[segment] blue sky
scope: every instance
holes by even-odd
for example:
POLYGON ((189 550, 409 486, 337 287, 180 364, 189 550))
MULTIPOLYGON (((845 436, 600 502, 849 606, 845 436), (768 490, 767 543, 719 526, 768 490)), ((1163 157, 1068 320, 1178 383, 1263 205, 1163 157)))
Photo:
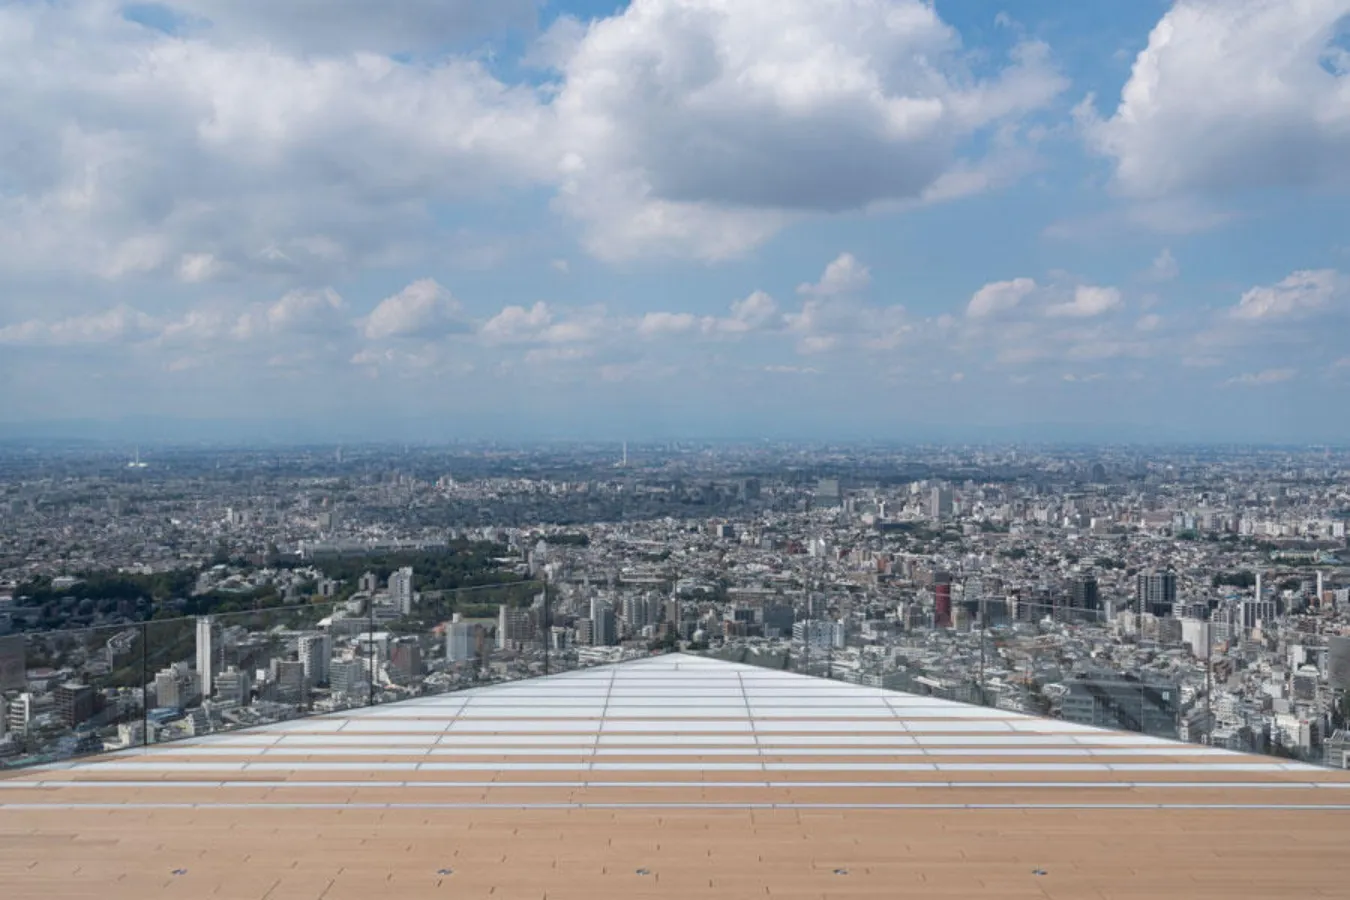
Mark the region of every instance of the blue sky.
POLYGON ((1020 437, 1309 442, 1350 440, 1350 195, 1350 0, 1114 0, 996 4, 974 0, 640 0, 630 4, 512 0, 403 0, 399 17, 366 0, 184 0, 129 6, 108 0, 0 0, 0 427, 75 420, 288 422, 287 433, 431 436, 1020 437))

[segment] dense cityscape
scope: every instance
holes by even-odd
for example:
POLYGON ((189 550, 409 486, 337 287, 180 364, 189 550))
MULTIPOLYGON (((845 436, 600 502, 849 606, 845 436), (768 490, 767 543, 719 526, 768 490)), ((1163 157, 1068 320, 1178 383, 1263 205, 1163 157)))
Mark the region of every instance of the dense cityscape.
POLYGON ((7 767, 132 746, 675 650, 1188 741, 1346 767, 1350 642, 1350 574, 1344 561, 1350 504, 1350 454, 1323 449, 815 446, 691 444, 248 449, 9 446, 0 458, 0 759, 7 767))

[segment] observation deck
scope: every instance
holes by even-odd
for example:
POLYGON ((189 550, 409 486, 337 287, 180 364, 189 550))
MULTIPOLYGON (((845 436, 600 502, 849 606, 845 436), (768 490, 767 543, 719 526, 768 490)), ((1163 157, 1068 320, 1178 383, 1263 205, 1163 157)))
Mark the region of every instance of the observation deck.
POLYGON ((1345 897, 1350 878, 1350 773, 687 655, 668 655, 298 720, 21 771, 0 782, 0 880, 5 898, 228 898, 232 900, 366 900, 370 898, 735 898, 974 897, 1118 900, 1345 897))

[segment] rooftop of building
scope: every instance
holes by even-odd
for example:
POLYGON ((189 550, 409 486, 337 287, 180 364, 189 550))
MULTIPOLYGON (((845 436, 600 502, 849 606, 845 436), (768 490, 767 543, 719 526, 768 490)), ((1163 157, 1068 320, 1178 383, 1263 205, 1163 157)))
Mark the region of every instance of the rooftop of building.
POLYGON ((340 900, 388 895, 511 898, 770 897, 1076 898, 1341 897, 1350 874, 1350 773, 697 657, 669 655, 299 720, 18 772, 0 783, 0 879, 7 897, 213 897, 266 900, 340 900))

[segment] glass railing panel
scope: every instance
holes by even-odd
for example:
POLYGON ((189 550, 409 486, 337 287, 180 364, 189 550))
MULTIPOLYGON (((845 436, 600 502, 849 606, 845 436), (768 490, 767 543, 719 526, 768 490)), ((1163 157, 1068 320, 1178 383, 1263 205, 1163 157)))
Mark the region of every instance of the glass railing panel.
POLYGON ((143 702, 142 657, 145 651, 145 636, 142 626, 125 625, 76 630, 12 635, 0 639, 0 671, 5 672, 0 713, 0 768, 14 768, 58 761, 141 745, 143 738, 143 702))
POLYGON ((544 585, 537 583, 522 583, 461 591, 456 599, 462 620, 476 622, 485 634, 478 683, 499 683, 535 677, 554 672, 558 662, 550 645, 551 627, 551 608, 544 585), (490 614, 492 621, 484 620, 490 614))
POLYGON ((540 583, 515 582, 418 593, 403 609, 389 608, 387 601, 375 601, 372 612, 378 630, 386 635, 387 657, 382 666, 377 702, 386 703, 419 696, 447 693, 492 682, 543 674, 547 665, 542 639, 545 617, 542 605, 534 601, 544 591, 540 583), (499 646, 503 623, 511 628, 511 647, 499 646), (522 625, 516 618, 517 609, 528 614, 522 625), (502 607, 509 611, 504 619, 502 607))
POLYGON ((228 612, 189 618, 157 620, 145 624, 148 650, 145 662, 150 706, 146 716, 148 742, 159 743, 267 724, 370 703, 371 690, 365 673, 369 670, 368 623, 351 604, 318 603, 228 612))
POLYGON ((418 594, 410 607, 389 610, 374 598, 236 611, 81 631, 28 633, 0 638, 0 671, 7 674, 0 767, 30 765, 331 712, 619 662, 677 648, 716 659, 1230 749, 1322 764, 1331 731, 1285 710, 1295 699, 1328 691, 1325 683, 1288 680, 1289 697, 1272 697, 1261 711, 1246 710, 1232 685, 1241 675, 1245 640, 1203 644, 1204 629, 1177 619, 1013 602, 955 611, 951 626, 850 623, 845 632, 807 628, 795 639, 737 635, 738 628, 684 615, 666 622, 667 608, 642 610, 602 591, 519 582, 418 594), (210 665, 209 684, 202 684, 203 665, 210 665))

